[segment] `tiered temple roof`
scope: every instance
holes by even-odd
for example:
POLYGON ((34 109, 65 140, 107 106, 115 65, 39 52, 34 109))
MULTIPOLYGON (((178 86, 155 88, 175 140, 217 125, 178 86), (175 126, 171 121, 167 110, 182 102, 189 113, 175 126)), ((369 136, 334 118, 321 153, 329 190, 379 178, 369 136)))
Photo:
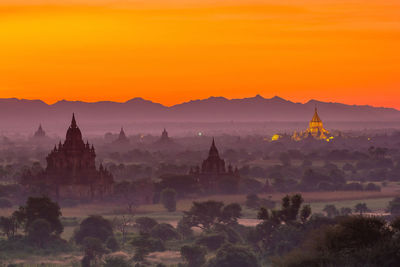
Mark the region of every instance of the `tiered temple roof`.
POLYGON ((85 144, 80 130, 73 115, 71 123, 67 131, 64 143, 59 143, 50 153, 47 157, 47 167, 45 171, 45 175, 46 183, 55 186, 57 197, 68 197, 75 198, 84 197, 88 198, 102 197, 112 193, 113 177, 101 164, 98 171, 96 168, 95 161, 96 156, 94 147, 87 142, 85 144))
POLYGON ((209 154, 207 158, 203 162, 201 168, 201 173, 206 174, 222 174, 226 173, 225 165, 225 161, 224 160, 220 158, 218 150, 216 147, 214 138, 213 138, 211 146, 209 150, 209 154))

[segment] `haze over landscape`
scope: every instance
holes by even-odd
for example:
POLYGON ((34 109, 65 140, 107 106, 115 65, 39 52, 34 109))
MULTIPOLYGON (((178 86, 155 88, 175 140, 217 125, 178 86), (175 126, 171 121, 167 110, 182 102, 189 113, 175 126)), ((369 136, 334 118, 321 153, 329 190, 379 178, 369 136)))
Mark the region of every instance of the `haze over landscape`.
POLYGON ((62 100, 50 105, 40 100, 6 99, 0 99, 0 120, 7 125, 7 129, 2 129, 12 133, 19 132, 27 135, 32 134, 37 125, 41 124, 52 133, 63 133, 65 126, 65 121, 73 112, 77 115, 89 134, 96 134, 101 135, 105 132, 117 130, 123 125, 129 132, 140 133, 158 133, 163 127, 171 126, 174 134, 193 133, 194 128, 198 131, 206 131, 212 129, 212 132, 228 133, 234 130, 247 134, 251 133, 269 134, 281 127, 280 131, 305 128, 315 107, 319 109, 324 121, 337 130, 352 130, 384 128, 400 128, 400 111, 392 108, 379 108, 365 105, 361 106, 311 100, 303 104, 294 102, 277 97, 267 99, 258 95, 250 98, 238 99, 229 99, 222 97, 212 97, 200 100, 194 100, 168 107, 161 104, 140 98, 134 98, 125 102, 114 102, 110 101, 94 102, 72 101, 62 100), (242 128, 248 128, 254 127, 250 130, 242 132, 242 128), (182 122, 191 123, 185 126, 182 122), (228 126, 234 122, 239 124, 228 126), (214 123, 206 126, 205 123, 214 123))

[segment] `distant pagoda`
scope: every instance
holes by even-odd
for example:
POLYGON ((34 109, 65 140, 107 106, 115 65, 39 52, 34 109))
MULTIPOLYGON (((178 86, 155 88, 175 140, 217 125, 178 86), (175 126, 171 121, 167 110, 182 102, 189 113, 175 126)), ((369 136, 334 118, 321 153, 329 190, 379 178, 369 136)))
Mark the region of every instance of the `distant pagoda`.
POLYGON ((38 128, 34 134, 34 138, 42 138, 46 137, 46 134, 42 127, 41 123, 38 128))
POLYGON ((47 188, 47 194, 54 196, 58 199, 100 199, 113 193, 113 177, 101 164, 97 171, 95 161, 96 156, 94 147, 83 141, 81 132, 76 122, 74 114, 73 113, 71 124, 68 129, 66 134, 66 138, 63 144, 61 142, 51 151, 47 157, 47 166, 43 174, 34 177, 24 176, 23 183, 29 187, 36 186, 47 188))
POLYGON ((313 139, 329 141, 333 139, 333 137, 330 132, 323 127, 323 123, 321 119, 318 114, 317 108, 315 106, 314 114, 310 122, 309 121, 309 125, 308 129, 302 132, 297 132, 295 131, 292 136, 292 140, 298 141, 308 139, 313 139))
POLYGON ((326 139, 330 133, 326 130, 323 127, 323 123, 318 114, 316 106, 315 109, 314 114, 309 124, 309 127, 306 132, 307 132, 313 136, 315 138, 322 139, 326 139))
POLYGON ((165 128, 164 129, 161 136, 160 141, 169 141, 169 138, 168 133, 165 128))
POLYGON ((114 144, 128 144, 129 142, 129 140, 126 135, 123 128, 122 126, 118 137, 114 142, 114 144))
POLYGON ((158 142, 159 143, 164 144, 168 144, 172 142, 171 138, 169 137, 168 133, 165 128, 164 129, 158 142))

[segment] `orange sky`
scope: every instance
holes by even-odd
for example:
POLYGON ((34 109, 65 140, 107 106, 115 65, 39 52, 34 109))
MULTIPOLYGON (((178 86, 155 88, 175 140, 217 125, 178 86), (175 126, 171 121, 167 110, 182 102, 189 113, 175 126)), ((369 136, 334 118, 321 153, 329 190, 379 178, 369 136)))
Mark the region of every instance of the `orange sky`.
POLYGON ((400 108, 400 0, 392 0, 175 0, 0 0, 0 97, 13 97, 44 100, 49 103, 62 99, 91 101, 104 100, 125 101, 134 97, 141 97, 168 105, 211 96, 224 96, 230 98, 248 97, 260 94, 267 98, 277 95, 290 100, 303 102, 313 98, 318 100, 400 108))

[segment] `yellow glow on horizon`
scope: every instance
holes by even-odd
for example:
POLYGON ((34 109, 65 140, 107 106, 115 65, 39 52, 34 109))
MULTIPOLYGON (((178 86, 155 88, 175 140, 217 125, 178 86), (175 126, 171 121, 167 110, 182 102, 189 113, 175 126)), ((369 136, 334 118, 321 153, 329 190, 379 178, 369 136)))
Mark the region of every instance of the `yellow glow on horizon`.
POLYGON ((274 134, 271 139, 271 141, 276 141, 280 139, 282 137, 278 134, 274 134))

